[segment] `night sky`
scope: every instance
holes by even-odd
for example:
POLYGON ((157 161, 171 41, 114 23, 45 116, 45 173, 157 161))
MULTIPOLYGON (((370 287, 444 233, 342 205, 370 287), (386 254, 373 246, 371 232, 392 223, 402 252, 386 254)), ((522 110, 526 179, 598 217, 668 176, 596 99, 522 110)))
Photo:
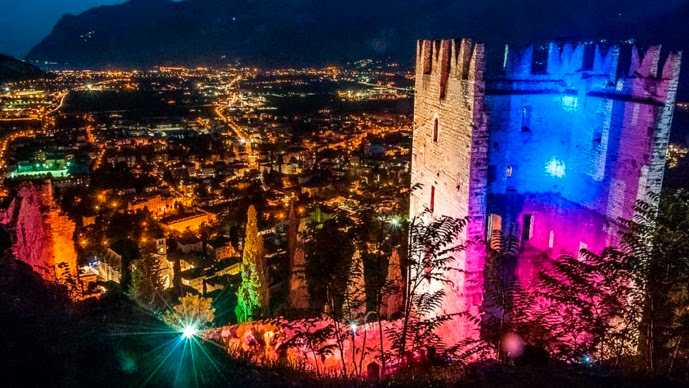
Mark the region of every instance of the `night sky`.
MULTIPOLYGON (((99 5, 120 3, 124 0, 0 0, 0 26, 2 26, 0 36, 0 53, 5 53, 17 56, 23 56, 50 31, 61 15, 68 13, 77 14, 89 8, 99 5)), ((635 20, 656 14, 664 14, 685 3, 689 0, 627 0, 619 2, 618 18, 635 20)), ((574 2, 561 0, 521 0, 524 6, 538 9, 539 3, 545 4, 562 3, 562 7, 574 7, 573 12, 584 18, 590 18, 583 11, 589 4, 596 4, 596 0, 575 0, 574 2)), ((487 8, 492 8, 497 4, 507 4, 515 0, 484 0, 480 3, 487 8)), ((279 3, 286 0, 260 0, 262 1, 279 3)), ((430 5, 437 0, 428 0, 430 5)), ((391 10, 391 17, 394 17, 394 10, 391 10)), ((289 0, 302 2, 306 0, 289 0)), ((533 15, 538 18, 544 15, 533 15)), ((205 0, 188 0, 192 1, 207 1, 205 0)), ((464 0, 456 0, 461 4, 464 0)), ((140 1, 154 1, 152 0, 136 0, 140 1)), ((585 24, 587 20, 580 20, 585 24)), ((226 0, 230 2, 238 0, 226 0)))
POLYGON ((77 14, 97 5, 120 3, 124 0, 0 0, 0 52, 11 55, 20 57, 24 55, 49 32, 62 15, 68 13, 77 14))

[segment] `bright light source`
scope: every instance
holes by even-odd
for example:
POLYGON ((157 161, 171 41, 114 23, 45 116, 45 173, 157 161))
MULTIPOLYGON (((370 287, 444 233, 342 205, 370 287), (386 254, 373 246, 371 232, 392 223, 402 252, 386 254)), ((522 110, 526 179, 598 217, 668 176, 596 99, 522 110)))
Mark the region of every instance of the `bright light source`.
POLYGON ((182 335, 185 339, 189 339, 193 337, 198 333, 198 329, 194 326, 192 325, 188 325, 190 326, 185 326, 183 330, 182 335))
POLYGON ((561 160, 553 158, 546 163, 545 170, 551 176, 559 178, 563 178, 566 174, 566 167, 565 163, 561 160))
POLYGON ((562 99, 562 105, 564 110, 569 112, 576 111, 578 106, 578 98, 575 96, 571 96, 567 95, 569 96, 563 96, 562 99))
POLYGON ((396 216, 393 216, 390 220, 389 222, 392 227, 395 228, 399 228, 401 225, 401 221, 400 217, 396 216))
POLYGON ((593 359, 590 355, 586 354, 582 357, 582 359, 581 360, 584 365, 588 366, 592 364, 593 363, 593 359))

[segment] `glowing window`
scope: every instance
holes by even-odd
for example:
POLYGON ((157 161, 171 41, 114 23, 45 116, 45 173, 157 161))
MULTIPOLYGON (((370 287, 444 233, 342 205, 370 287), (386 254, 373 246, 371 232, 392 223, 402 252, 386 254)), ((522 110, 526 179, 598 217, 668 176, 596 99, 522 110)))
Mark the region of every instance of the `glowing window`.
POLYGON ((548 175, 559 178, 563 178, 566 174, 566 167, 565 163, 561 160, 554 158, 546 162, 545 170, 548 175))
POLYGON ((499 238, 499 235, 502 230, 502 217, 497 214, 490 214, 488 221, 487 235, 486 238, 489 241, 491 241, 493 236, 497 235, 499 238))
POLYGON ((509 45, 505 44, 504 54, 503 59, 503 70, 507 69, 509 54, 509 45))
POLYGON ((534 223, 534 216, 530 214, 526 214, 523 218, 522 239, 522 241, 528 241, 533 237, 534 223))
POLYGON ((555 234, 553 230, 550 230, 549 235, 548 248, 552 249, 554 246, 555 234))
POLYGON ((584 251, 588 249, 588 245, 584 242, 579 241, 581 242, 579 244, 578 257, 579 259, 583 258, 582 250, 583 251, 584 251))

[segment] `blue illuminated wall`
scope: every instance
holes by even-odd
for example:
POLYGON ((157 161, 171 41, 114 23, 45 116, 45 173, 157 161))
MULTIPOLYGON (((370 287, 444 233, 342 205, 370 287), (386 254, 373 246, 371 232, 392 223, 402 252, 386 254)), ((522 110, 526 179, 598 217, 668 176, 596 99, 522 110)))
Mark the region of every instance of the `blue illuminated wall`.
MULTIPOLYGON (((603 47, 591 45, 551 45, 507 51, 501 72, 486 81, 486 104, 488 133, 488 196, 487 205, 488 229, 510 233, 521 238, 524 252, 541 253, 556 256, 563 254, 576 255, 582 247, 598 251, 616 242, 618 219, 631 219, 636 200, 647 200, 650 193, 660 191, 679 67, 679 55, 669 54, 663 68, 659 69, 660 47, 651 47, 642 58, 635 48, 603 47), (629 70, 621 71, 620 58, 622 50, 628 57, 629 70)), ((530 273, 528 260, 523 260, 517 272, 530 273)))
POLYGON ((605 99, 565 94, 547 93, 540 94, 488 95, 487 106, 490 113, 489 127, 490 137, 489 164, 489 183, 491 193, 509 193, 515 191, 525 193, 558 193, 569 200, 602 211, 601 196, 606 189, 606 161, 608 155, 615 154, 617 145, 609 143, 610 131, 609 124, 611 116, 610 105, 605 99))

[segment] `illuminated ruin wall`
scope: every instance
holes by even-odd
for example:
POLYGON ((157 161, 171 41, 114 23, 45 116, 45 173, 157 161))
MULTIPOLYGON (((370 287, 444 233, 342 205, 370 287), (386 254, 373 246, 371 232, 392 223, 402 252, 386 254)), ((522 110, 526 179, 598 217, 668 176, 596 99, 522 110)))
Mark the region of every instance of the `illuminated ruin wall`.
MULTIPOLYGON (((274 365, 278 363, 292 368, 305 370, 325 376, 341 376, 345 369, 346 375, 365 376, 370 373, 369 366, 375 363, 378 367, 374 377, 393 374, 404 364, 423 364, 426 354, 420 351, 412 353, 407 360, 388 360, 384 370, 380 359, 381 339, 380 335, 387 330, 399 330, 400 321, 384 321, 381 326, 374 322, 359 325, 354 328, 349 325, 332 326, 334 321, 327 319, 288 320, 279 318, 266 321, 257 321, 206 330, 202 333, 202 337, 213 342, 227 352, 231 356, 244 359, 259 365, 274 365), (336 330, 341 340, 340 344, 334 334, 320 340, 318 332, 322 330, 336 330), (331 349, 322 352, 318 350, 331 349)), ((385 353, 389 355, 393 353, 390 342, 383 333, 382 347, 385 353)))
POLYGON ((2 221, 9 229, 13 230, 13 253, 19 259, 31 265, 33 269, 46 279, 51 280, 64 280, 64 276, 68 273, 72 276, 76 276, 77 266, 77 255, 73 239, 75 224, 59 207, 53 200, 51 184, 49 182, 40 187, 28 184, 20 188, 17 196, 9 207, 3 212, 2 221))
MULTIPOLYGON (((522 252, 516 271, 523 284, 528 284, 539 268, 534 258, 544 253, 554 258, 563 254, 576 255, 582 247, 597 251, 617 241, 616 219, 632 217, 636 199, 649 200, 649 193, 660 193, 681 59, 680 52, 661 56, 661 47, 650 47, 642 56, 635 47, 602 46, 590 44, 550 44, 517 50, 507 47, 494 51, 466 40, 419 41, 417 49, 416 88, 412 166, 412 184, 424 185, 412 195, 410 213, 412 217, 420 214, 424 208, 432 208, 434 216, 470 217, 466 238, 486 237, 496 229, 520 239, 522 252)), ((471 279, 457 278, 445 309, 449 312, 475 310, 482 302, 481 274, 485 249, 474 248, 458 259, 461 267, 467 269, 471 279)), ((472 335, 461 327, 457 327, 460 336, 472 335)))
POLYGON ((47 259, 55 269, 58 280, 64 280, 64 276, 68 273, 72 276, 76 276, 77 266, 77 254, 74 242, 75 223, 60 209, 54 205, 45 213, 45 222, 50 238, 49 240, 52 248, 50 252, 52 256, 47 259))

